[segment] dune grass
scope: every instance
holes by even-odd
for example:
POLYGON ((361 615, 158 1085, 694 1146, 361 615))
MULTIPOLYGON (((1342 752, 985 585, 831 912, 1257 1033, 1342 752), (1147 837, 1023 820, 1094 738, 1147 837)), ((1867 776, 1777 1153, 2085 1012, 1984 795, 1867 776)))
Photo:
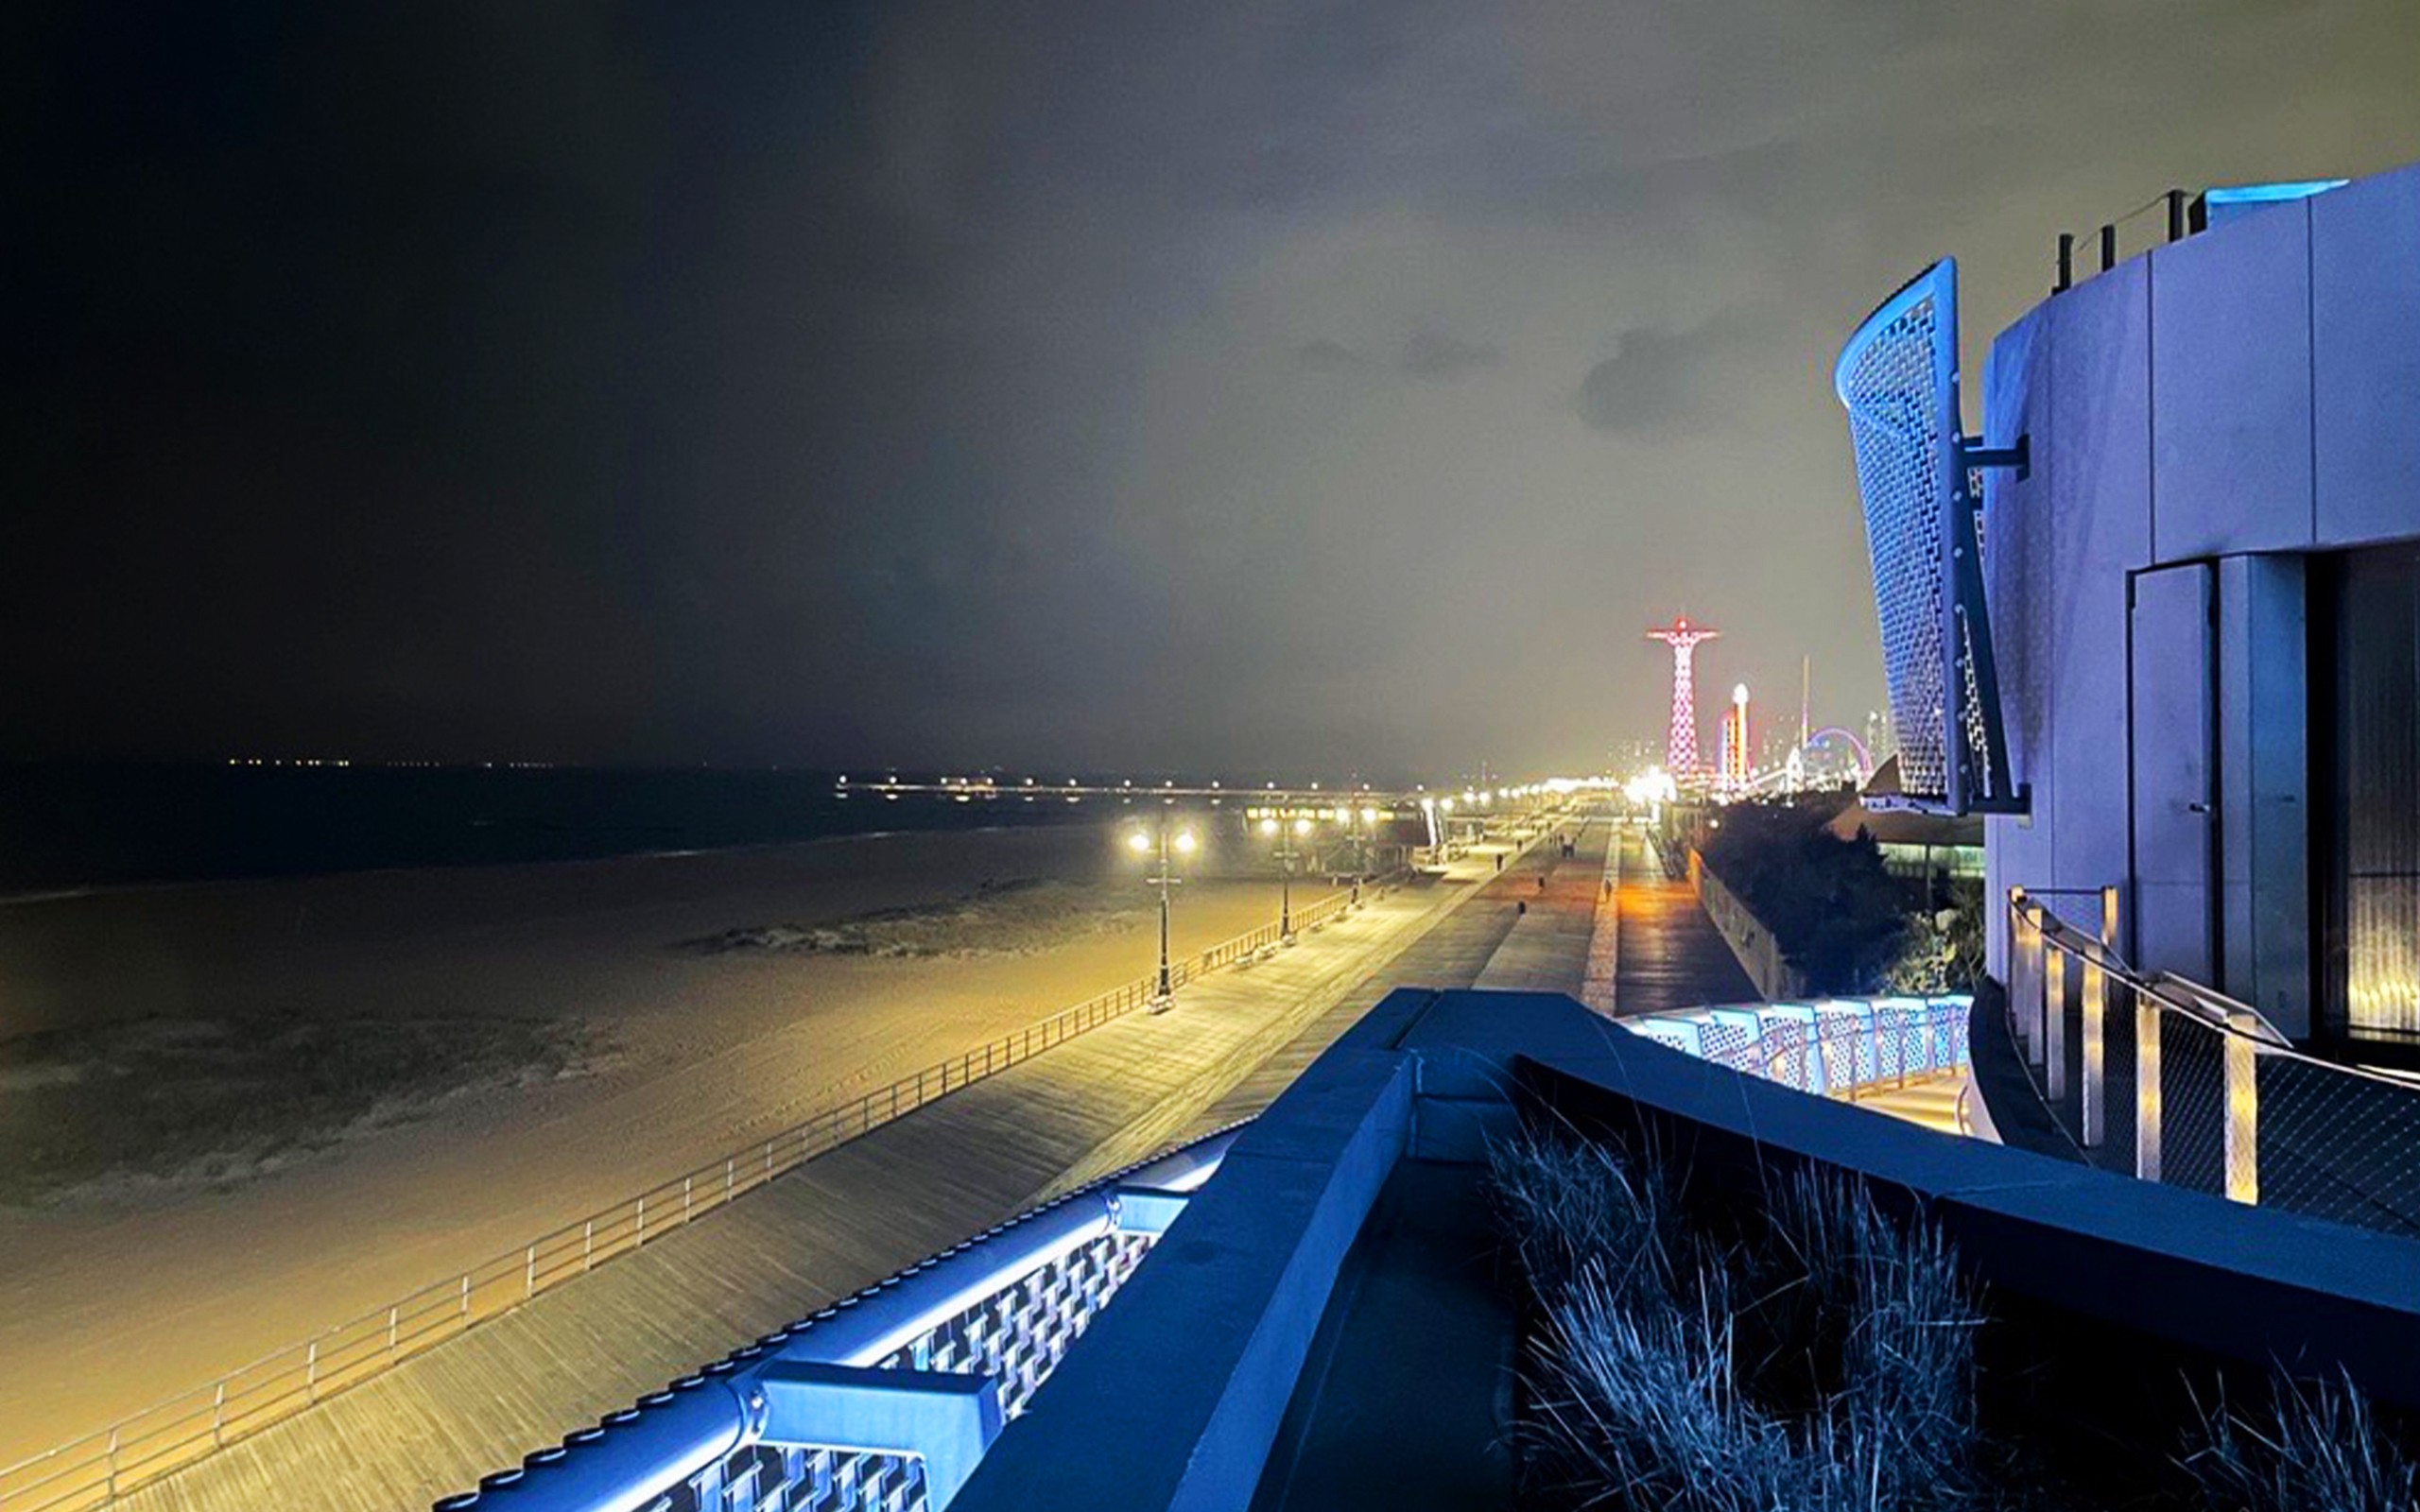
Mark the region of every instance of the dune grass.
POLYGON ((1493 1151, 1491 1190, 1540 1309, 1527 1376, 1531 1406, 1522 1448, 1537 1488, 1579 1504, 1688 1512, 1831 1512, 1981 1508, 2000 1504, 1979 1473, 1972 1338, 1981 1316, 1938 1231, 1920 1221, 1902 1229, 1886 1220, 1858 1185, 1809 1174, 1780 1181, 1761 1229, 1725 1238, 1689 1221, 1658 1177, 1666 1162, 1633 1162, 1603 1144, 1527 1136, 1493 1151))
MULTIPOLYGON (((2027 1448, 1997 1439, 1979 1418, 1976 1347, 1987 1314, 1941 1229, 1920 1213, 1894 1223, 1858 1180, 1812 1170, 1775 1175, 1763 1202, 1749 1215, 1699 1212, 1672 1186, 1676 1162, 1574 1138, 1527 1133, 1492 1148, 1489 1191, 1537 1309, 1523 1381, 1528 1399, 1519 1442, 1533 1494, 1547 1504, 1664 1512, 2066 1512, 2106 1503, 2050 1482, 2027 1448)), ((2419 1469, 2348 1378, 2301 1383, 2275 1375, 2259 1412, 2205 1411, 2185 1426, 2174 1492, 2126 1503, 2154 1512, 2420 1512, 2419 1469)))
POLYGON ((377 1129, 428 1118, 460 1095, 532 1086, 586 1072, 601 1052, 576 1025, 541 1019, 451 1018, 394 1019, 265 1014, 223 1019, 146 1020, 19 1038, 0 1049, 0 1206, 37 1206, 64 1201, 143 1202, 238 1186, 377 1129))
POLYGON ((2376 1421, 2364 1397, 2348 1376, 2330 1381, 2277 1381, 2265 1411, 2242 1415, 2229 1409, 2222 1398, 2197 1426, 2195 1445, 2180 1461, 2206 1495, 2209 1507, 2236 1512, 2411 1512, 2420 1505, 2413 1463, 2376 1421))

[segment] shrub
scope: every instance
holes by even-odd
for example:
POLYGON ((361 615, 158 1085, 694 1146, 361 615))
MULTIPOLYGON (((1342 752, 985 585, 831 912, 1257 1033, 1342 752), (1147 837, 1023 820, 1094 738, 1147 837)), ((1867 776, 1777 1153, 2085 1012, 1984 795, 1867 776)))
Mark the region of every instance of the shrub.
POLYGON ((1805 976, 1810 992, 1855 993, 1876 990, 1899 950, 1912 899, 1908 886, 1888 873, 1870 836, 1843 840, 1824 828, 1831 815, 1824 804, 1775 802, 1732 803, 1710 825, 1699 848, 1705 863, 1772 934, 1787 961, 1805 976))

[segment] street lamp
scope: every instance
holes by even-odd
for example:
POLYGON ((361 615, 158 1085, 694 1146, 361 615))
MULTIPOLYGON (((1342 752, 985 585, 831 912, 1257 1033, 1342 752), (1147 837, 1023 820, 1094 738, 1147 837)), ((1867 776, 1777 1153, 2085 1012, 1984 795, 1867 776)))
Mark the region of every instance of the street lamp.
POLYGON ((1170 821, 1164 821, 1153 831, 1138 829, 1129 833, 1129 847, 1143 856, 1157 850, 1158 875, 1145 880, 1159 887, 1159 953, 1155 992, 1147 1006, 1151 1013, 1166 1012, 1173 1004, 1170 954, 1170 888, 1176 883, 1171 863, 1171 849, 1178 855, 1190 855, 1199 845, 1191 829, 1176 829, 1170 821))
POLYGON ((1273 812, 1260 819, 1259 830, 1264 836, 1276 838, 1278 843, 1271 856, 1279 864, 1281 875, 1281 907, 1280 940, 1290 945, 1294 939, 1290 912, 1290 874, 1299 854, 1293 844, 1294 837, 1309 835, 1313 826, 1309 817, 1296 817, 1287 826, 1273 812))

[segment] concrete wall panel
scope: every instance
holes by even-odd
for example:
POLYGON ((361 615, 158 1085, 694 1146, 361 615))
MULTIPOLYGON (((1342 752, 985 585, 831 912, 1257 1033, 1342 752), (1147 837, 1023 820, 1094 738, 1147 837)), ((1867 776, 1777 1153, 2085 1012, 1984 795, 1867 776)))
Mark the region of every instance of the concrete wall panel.
MULTIPOLYGON (((1981 527, 1987 608, 1993 627, 2013 774, 2018 782, 2034 784, 2034 814, 2046 812, 2043 781, 2050 769, 2050 720, 2055 704, 2048 679, 2052 594, 2044 575, 2051 536, 2046 508, 2051 494, 2048 469, 2039 461, 2024 481, 2008 469, 1986 472, 1981 527)), ((2046 388, 2033 379, 2050 324, 2039 309, 1997 336, 1986 363, 1984 436, 1992 444, 2008 444, 2026 435, 2037 458, 2046 458, 2055 445, 2046 388)), ((2031 816, 1987 819, 1987 964, 1995 973, 2004 973, 2007 926, 2000 901, 2011 885, 2039 885, 2052 874, 2051 829, 2031 816)))
POLYGON ((2319 540, 2333 546, 2420 536, 2420 164, 2334 190, 2311 201, 2315 472, 2319 540))
POLYGON ((2156 249, 2150 257, 2153 375, 2153 545, 2157 559, 2166 562, 2240 552, 2305 548, 2313 539, 2309 205, 2306 200, 2261 211, 2209 233, 2156 249))
POLYGON ((2151 543, 2151 318, 2148 265, 2137 260, 2083 284, 2048 306, 2052 334, 2044 372, 2057 445, 2041 455, 2049 474, 2047 607, 2050 635, 2049 694, 2054 705, 2049 770, 2074 779, 2045 784, 2046 813, 2055 832, 2052 874, 2034 885, 2089 890, 2124 880, 2128 868, 2126 784, 2118 779, 2127 743, 2127 573, 2147 561, 2151 543))

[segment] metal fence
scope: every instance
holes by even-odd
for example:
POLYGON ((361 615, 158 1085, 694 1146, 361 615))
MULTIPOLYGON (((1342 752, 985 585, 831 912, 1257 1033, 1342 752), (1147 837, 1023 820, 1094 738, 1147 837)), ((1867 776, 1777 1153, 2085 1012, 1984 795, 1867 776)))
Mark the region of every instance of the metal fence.
POLYGON ((1805 1003, 1768 1003, 1709 1007, 1690 1012, 1616 1020, 1622 1027, 1732 1069, 1812 1093, 1851 1099, 1959 1071, 1967 1065, 1970 996, 1961 994, 1926 998, 1828 999, 1805 1003))
POLYGON ((2058 918, 2036 895, 2015 887, 2010 894, 2009 1005, 2013 1033, 2044 1102, 2087 1160, 2120 1173, 2381 1231, 2420 1238, 2420 1084, 2403 1076, 2330 1062, 2303 1054, 2250 1006, 2173 973, 2137 971, 2106 943, 2116 934, 2116 889, 2098 894, 2097 933, 2058 918))
MULTIPOLYGON (((9 1512, 78 1512, 109 1506, 130 1490, 175 1472, 625 1254, 650 1243, 815 1158, 953 1091, 997 1074, 1151 1003, 1157 979, 1147 975, 906 1077, 503 1253, 75 1440, 0 1470, 0 1507, 9 1512)), ((1286 936, 1273 921, 1171 963, 1171 981, 1178 986, 1280 945, 1286 936)), ((1291 910, 1295 932, 1316 931, 1355 906, 1356 893, 1340 891, 1291 910)))

